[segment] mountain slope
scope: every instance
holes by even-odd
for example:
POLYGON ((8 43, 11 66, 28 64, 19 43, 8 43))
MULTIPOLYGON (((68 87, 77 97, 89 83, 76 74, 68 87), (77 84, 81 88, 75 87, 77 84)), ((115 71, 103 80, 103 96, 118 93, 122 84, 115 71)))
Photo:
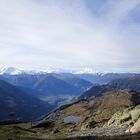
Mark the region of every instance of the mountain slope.
POLYGON ((40 128, 40 127, 47 128, 48 133, 53 131, 55 127, 56 128, 58 129, 60 134, 62 133, 69 134, 71 131, 76 133, 80 131, 81 130, 87 130, 92 129, 96 127, 101 127, 110 119, 112 115, 118 111, 126 108, 135 106, 139 104, 140 104, 140 95, 135 92, 134 92, 127 90, 115 90, 117 91, 113 91, 109 94, 104 94, 104 96, 89 100, 82 100, 75 102, 75 103, 63 106, 51 113, 37 123, 36 123, 35 127, 40 128))
POLYGON ((32 88, 36 82, 37 81, 43 77, 43 75, 32 75, 24 74, 21 74, 17 75, 1 75, 0 79, 1 79, 8 82, 9 83, 13 85, 18 86, 29 88, 32 88))
POLYGON ((45 95, 79 95, 80 90, 72 85, 68 83, 63 80, 58 79, 55 77, 51 75, 48 75, 46 76, 36 83, 33 88, 39 90, 39 92, 45 95))
POLYGON ((28 120, 35 119, 42 116, 42 115, 47 113, 51 110, 51 106, 48 104, 43 102, 36 98, 31 96, 24 92, 20 89, 19 88, 12 85, 4 81, 0 80, 0 115, 0 119, 3 120, 10 118, 10 112, 15 112, 16 116, 16 118, 19 118, 23 120, 28 120))
POLYGON ((91 99, 102 96, 108 93, 112 93, 116 91, 116 89, 109 85, 103 85, 101 86, 95 86, 91 88, 87 91, 85 92, 80 96, 79 97, 78 99, 91 99))
POLYGON ((74 85, 72 86, 79 88, 77 89, 81 90, 81 94, 84 90, 85 91, 91 87, 92 86, 94 85, 90 82, 81 78, 78 76, 74 74, 68 73, 63 73, 57 74, 53 73, 55 74, 51 74, 58 79, 62 80, 70 84, 70 85, 74 85))
POLYGON ((80 96, 79 99, 88 99, 95 98, 100 96, 104 96, 103 95, 107 93, 105 92, 112 92, 117 90, 118 89, 124 89, 133 90, 137 92, 140 92, 140 76, 138 73, 137 75, 130 77, 124 78, 120 78, 112 81, 108 84, 99 86, 95 86, 91 88, 80 96))
POLYGON ((140 75, 137 75, 137 76, 126 78, 122 78, 115 80, 114 79, 111 83, 110 81, 110 85, 116 88, 121 89, 129 89, 134 90, 140 92, 140 75))

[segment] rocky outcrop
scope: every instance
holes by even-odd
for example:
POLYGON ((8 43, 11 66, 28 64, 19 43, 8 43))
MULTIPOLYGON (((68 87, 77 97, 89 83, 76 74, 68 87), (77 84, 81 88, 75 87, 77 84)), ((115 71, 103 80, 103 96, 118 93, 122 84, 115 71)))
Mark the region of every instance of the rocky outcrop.
POLYGON ((132 128, 128 129, 128 131, 126 132, 136 133, 140 132, 140 117, 136 122, 132 128))
POLYGON ((119 111, 113 115, 111 119, 108 121, 107 126, 111 126, 124 125, 133 125, 140 117, 140 105, 137 106, 133 108, 134 107, 130 108, 129 108, 119 111))
POLYGON ((105 126, 106 127, 115 126, 119 126, 121 127, 126 126, 127 128, 126 132, 128 132, 135 133, 140 132, 140 105, 139 105, 135 107, 133 107, 119 111, 112 116, 112 117, 105 126))

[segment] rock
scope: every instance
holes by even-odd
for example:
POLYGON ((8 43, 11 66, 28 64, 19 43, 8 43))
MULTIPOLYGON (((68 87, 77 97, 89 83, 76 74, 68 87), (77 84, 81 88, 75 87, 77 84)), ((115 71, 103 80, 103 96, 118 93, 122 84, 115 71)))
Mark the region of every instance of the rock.
POLYGON ((126 133, 130 133, 130 128, 125 131, 126 133))
POLYGON ((67 131, 71 133, 72 132, 76 130, 74 128, 70 128, 70 129, 67 131))
POLYGON ((52 134, 55 134, 59 132, 59 131, 56 127, 52 132, 52 134))
POLYGON ((110 119, 105 127, 114 126, 119 126, 121 127, 126 125, 127 126, 127 130, 124 132, 129 133, 136 133, 140 132, 140 105, 137 106, 132 108, 125 109, 114 114, 111 119, 110 119))
POLYGON ((87 128, 86 129, 85 125, 82 125, 80 130, 83 131, 85 131, 87 128))
POLYGON ((140 118, 139 118, 134 125, 130 130, 131 133, 136 133, 140 132, 140 118))
POLYGON ((87 128, 91 129, 95 127, 96 122, 94 121, 89 121, 86 126, 86 128, 87 128))
POLYGON ((130 121, 131 117, 131 114, 130 114, 128 109, 124 109, 126 110, 120 111, 114 114, 110 120, 108 122, 107 126, 113 126, 111 125, 115 126, 123 124, 128 121, 130 121))
POLYGON ((44 127, 45 128, 49 128, 54 126, 54 122, 49 120, 44 120, 46 121, 40 121, 40 122, 33 125, 32 128, 40 128, 44 127))
POLYGON ((131 115, 132 119, 133 122, 137 121, 140 117, 140 105, 138 106, 136 106, 134 110, 131 111, 131 115))
MULTIPOLYGON (((140 105, 133 108, 130 108, 119 111, 112 116, 112 117, 108 122, 106 126, 106 127, 113 126, 121 126, 125 125, 130 126, 134 125, 136 121, 140 118, 140 105)), ((127 132, 129 131, 128 129, 127 132)))

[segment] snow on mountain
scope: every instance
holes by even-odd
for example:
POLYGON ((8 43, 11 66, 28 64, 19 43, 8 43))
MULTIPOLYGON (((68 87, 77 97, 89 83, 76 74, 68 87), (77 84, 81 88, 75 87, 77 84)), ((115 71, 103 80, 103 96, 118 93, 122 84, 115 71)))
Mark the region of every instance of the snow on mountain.
POLYGON ((25 71, 25 73, 30 74, 40 74, 53 73, 59 73, 57 74, 62 73, 75 73, 73 71, 59 68, 45 68, 47 69, 37 70, 25 71))
POLYGON ((24 73, 22 72, 24 71, 11 67, 7 67, 9 68, 4 68, 0 69, 0 75, 5 75, 3 74, 12 75, 16 75, 24 73))
POLYGON ((77 71, 73 72, 76 74, 91 74, 96 73, 94 72, 96 71, 91 68, 84 68, 84 69, 77 71))
POLYGON ((58 69, 50 68, 45 68, 47 69, 40 70, 36 70, 24 71, 26 74, 40 74, 53 73, 60 73, 58 69))
POLYGON ((80 74, 91 74, 104 75, 104 73, 98 73, 94 70, 91 68, 86 68, 79 70, 70 70, 58 68, 49 68, 49 67, 45 69, 41 70, 22 70, 12 67, 7 67, 9 68, 4 68, 0 69, 0 75, 5 75, 3 74, 12 75, 27 74, 33 75, 35 74, 39 74, 54 73, 65 73, 80 74))
POLYGON ((61 69, 48 68, 41 70, 22 70, 12 67, 7 67, 9 68, 4 68, 0 69, 0 75, 12 75, 27 74, 33 75, 35 74, 39 74, 54 73, 60 73, 65 72, 61 69))

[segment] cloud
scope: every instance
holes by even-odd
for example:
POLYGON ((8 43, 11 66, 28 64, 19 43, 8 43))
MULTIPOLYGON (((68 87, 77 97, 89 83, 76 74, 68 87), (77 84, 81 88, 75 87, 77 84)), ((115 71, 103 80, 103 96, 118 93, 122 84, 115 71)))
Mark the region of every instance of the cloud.
POLYGON ((132 0, 134 1, 126 0, 99 0, 98 2, 95 0, 28 0, 12 0, 14 1, 6 0, 4 1, 0 0, 0 50, 0 61, 1 67, 13 66, 25 69, 40 69, 48 67, 63 68, 71 69, 87 67, 94 68, 99 71, 122 71, 126 72, 129 71, 140 72, 140 66, 139 62, 140 58, 139 52, 140 52, 139 42, 140 30, 140 25, 137 19, 139 18, 140 0, 132 0), (131 16, 137 15, 135 19, 131 16))

